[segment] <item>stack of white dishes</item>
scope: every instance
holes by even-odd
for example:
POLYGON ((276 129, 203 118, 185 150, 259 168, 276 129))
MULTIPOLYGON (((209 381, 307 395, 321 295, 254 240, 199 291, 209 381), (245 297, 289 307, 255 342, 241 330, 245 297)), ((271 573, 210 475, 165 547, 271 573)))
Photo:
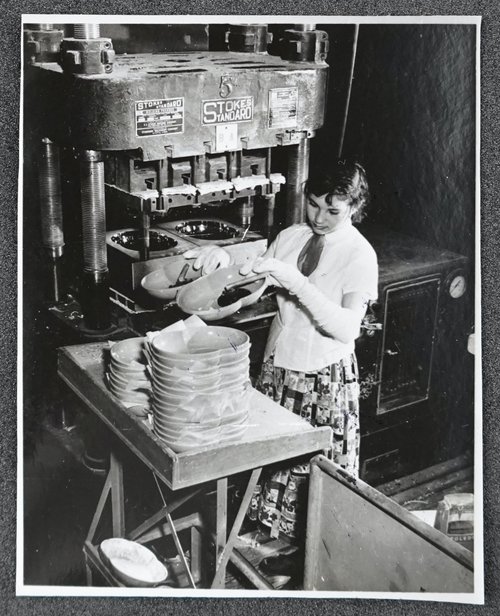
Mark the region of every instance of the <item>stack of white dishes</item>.
POLYGON ((108 385, 112 393, 119 399, 122 404, 138 415, 147 416, 151 409, 151 382, 147 364, 146 347, 146 338, 131 338, 118 342, 110 342, 110 357, 109 370, 107 374, 108 385))
POLYGON ((243 332, 228 327, 208 326, 189 330, 165 332, 154 337, 148 347, 153 394, 152 403, 154 432, 174 451, 180 452, 241 438, 245 431, 248 419, 249 371, 249 337, 243 332))

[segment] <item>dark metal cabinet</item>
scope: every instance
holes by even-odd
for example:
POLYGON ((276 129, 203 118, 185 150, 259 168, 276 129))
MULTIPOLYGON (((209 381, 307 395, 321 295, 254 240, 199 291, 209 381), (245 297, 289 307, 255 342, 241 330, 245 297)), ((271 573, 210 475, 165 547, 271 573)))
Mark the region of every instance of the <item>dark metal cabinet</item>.
POLYGON ((368 483, 377 483, 419 470, 451 455, 446 435, 464 421, 463 412, 473 413, 471 408, 456 408, 465 396, 464 390, 473 380, 471 365, 467 365, 467 337, 470 326, 468 315, 468 289, 473 288, 467 272, 467 260, 460 255, 431 247, 407 237, 374 229, 365 231, 378 255, 380 270, 378 301, 370 307, 356 349, 360 371, 361 419, 362 440, 361 453, 361 475, 368 483))

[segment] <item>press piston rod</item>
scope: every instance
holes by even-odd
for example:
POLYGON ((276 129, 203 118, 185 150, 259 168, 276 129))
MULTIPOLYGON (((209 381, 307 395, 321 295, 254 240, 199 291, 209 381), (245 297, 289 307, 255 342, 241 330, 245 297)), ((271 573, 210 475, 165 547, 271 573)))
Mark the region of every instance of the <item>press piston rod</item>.
POLYGON ((95 39, 100 38, 100 25, 91 23, 86 23, 82 24, 74 24, 73 29, 75 39, 95 39))
POLYGON ((294 24, 293 28, 294 30, 307 32, 308 31, 314 31, 316 27, 316 24, 312 23, 303 23, 299 24, 294 24))
POLYGON ((310 140, 305 137, 299 144, 288 147, 288 169, 286 189, 287 199, 287 224, 294 224, 304 222, 306 209, 305 184, 308 178, 310 149, 310 140))

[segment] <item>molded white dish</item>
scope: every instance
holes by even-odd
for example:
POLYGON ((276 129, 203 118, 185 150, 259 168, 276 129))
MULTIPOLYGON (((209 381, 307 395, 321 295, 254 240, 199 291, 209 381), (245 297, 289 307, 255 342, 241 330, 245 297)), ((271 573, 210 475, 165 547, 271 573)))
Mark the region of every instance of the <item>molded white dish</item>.
POLYGON ((203 420, 199 422, 177 421, 173 419, 161 417, 154 415, 153 422, 154 426, 164 431, 172 433, 187 432, 201 432, 223 426, 239 426, 247 423, 248 419, 248 412, 245 408, 243 411, 231 416, 224 416, 210 420, 203 420))
POLYGON ((175 380, 161 379, 157 377, 153 377, 153 391, 163 396, 171 396, 175 397, 205 394, 210 394, 232 392, 239 391, 248 380, 248 375, 246 371, 236 376, 234 376, 229 379, 224 379, 220 378, 211 383, 200 383, 195 380, 182 384, 175 380))
POLYGON ((251 276, 242 276, 239 272, 241 265, 234 265, 226 268, 218 269, 211 273, 196 280, 180 290, 177 295, 177 302, 180 308, 188 314, 195 314, 204 320, 208 321, 221 319, 258 300, 267 286, 266 276, 262 274, 262 279, 251 281, 241 287, 249 292, 247 296, 241 297, 229 305, 221 306, 218 301, 227 285, 243 281, 251 276))
POLYGON ((126 379, 116 375, 111 369, 107 374, 108 382, 111 385, 113 385, 118 388, 130 390, 141 389, 151 389, 151 381, 148 379, 137 379, 133 377, 126 379))
POLYGON ((119 401, 128 406, 140 405, 147 407, 149 407, 151 403, 151 399, 149 395, 134 393, 121 393, 112 391, 113 394, 119 401))
POLYGON ((169 387, 178 387, 179 389, 208 388, 219 385, 222 380, 222 375, 217 371, 202 377, 187 373, 182 376, 175 376, 161 372, 155 371, 152 377, 152 381, 162 386, 169 387))
POLYGON ((229 349, 236 351, 249 349, 249 338, 246 333, 233 328, 218 326, 209 326, 185 332, 166 332, 155 337, 152 341, 150 347, 155 359, 193 360, 194 359, 206 361, 219 356, 221 351, 229 349))
POLYGON ((99 549, 105 563, 109 565, 115 575, 124 583, 131 586, 148 587, 157 585, 165 582, 168 576, 168 572, 166 568, 156 557, 153 552, 141 544, 121 538, 111 538, 101 542, 99 549))
POLYGON ((201 276, 201 270, 193 270, 194 260, 187 260, 179 259, 165 264, 159 269, 151 272, 142 278, 141 285, 151 296, 161 300, 168 301, 175 299, 178 291, 185 286, 201 276))
POLYGON ((178 453, 186 452, 201 449, 208 449, 225 443, 236 442, 242 438, 246 431, 247 427, 245 424, 235 429, 227 429, 218 433, 216 437, 211 440, 207 438, 203 439, 196 439, 195 437, 191 437, 180 439, 172 439, 167 436, 163 436, 155 432, 157 435, 169 448, 178 453))
POLYGON ((194 421, 214 420, 221 417, 230 418, 247 410, 249 401, 248 391, 248 386, 244 386, 238 391, 231 394, 217 397, 210 401, 204 401, 197 396, 189 400, 183 400, 179 402, 172 402, 165 398, 159 399, 154 393, 151 403, 155 416, 161 419, 172 419, 175 421, 184 421, 190 417, 194 421))
POLYGON ((116 365, 116 367, 124 369, 130 368, 135 369, 144 369, 147 362, 144 352, 145 344, 145 338, 140 337, 126 339, 118 342, 110 342, 110 350, 111 362, 116 365))
POLYGON ((185 426, 180 428, 163 426, 154 421, 154 431, 160 436, 177 441, 185 441, 192 440, 194 441, 211 440, 220 436, 228 432, 231 433, 240 431, 243 426, 246 427, 247 419, 246 418, 238 423, 227 424, 215 424, 211 426, 185 426))
POLYGON ((206 367, 201 369, 192 362, 186 364, 185 360, 170 359, 159 360, 153 357, 149 372, 155 376, 180 378, 187 377, 206 379, 217 374, 222 375, 236 373, 240 371, 248 371, 250 363, 249 364, 248 349, 238 355, 236 354, 227 357, 212 359, 206 362, 206 367))

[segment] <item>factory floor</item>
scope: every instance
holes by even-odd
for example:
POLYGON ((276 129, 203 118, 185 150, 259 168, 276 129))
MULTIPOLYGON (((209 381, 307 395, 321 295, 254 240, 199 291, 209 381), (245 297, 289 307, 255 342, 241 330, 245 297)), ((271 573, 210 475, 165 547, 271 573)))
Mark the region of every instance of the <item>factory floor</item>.
POLYGON ((24 461, 24 584, 29 585, 86 585, 82 547, 104 480, 104 475, 92 472, 80 462, 81 444, 69 431, 54 428, 47 422, 37 433, 36 441, 24 461))

